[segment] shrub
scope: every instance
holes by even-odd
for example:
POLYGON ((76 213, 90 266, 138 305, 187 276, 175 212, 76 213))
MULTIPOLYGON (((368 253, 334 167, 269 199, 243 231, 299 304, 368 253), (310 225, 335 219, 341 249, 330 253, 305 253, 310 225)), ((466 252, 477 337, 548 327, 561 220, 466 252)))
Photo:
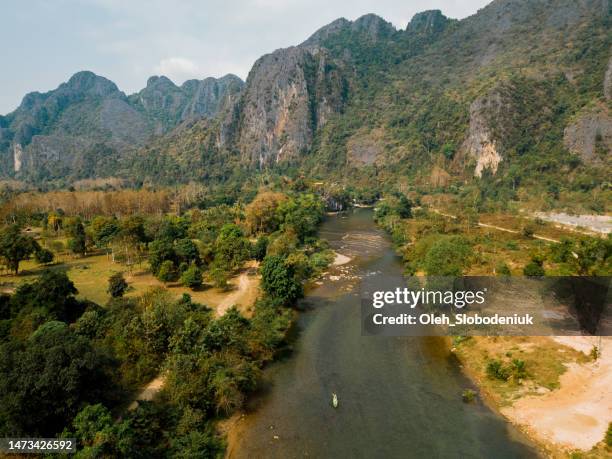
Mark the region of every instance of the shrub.
POLYGON ((510 378, 510 372, 508 368, 504 367, 502 362, 497 359, 489 361, 486 367, 486 371, 487 375, 490 379, 494 379, 506 381, 510 378))
POLYGON ((522 379, 526 377, 527 375, 526 370, 526 366, 525 361, 518 359, 514 359, 512 360, 511 369, 512 376, 516 379, 522 379))
POLYGON ((504 365, 500 359, 494 359, 489 361, 486 368, 487 376, 491 379, 495 379, 505 381, 507 381, 511 378, 518 381, 527 377, 526 364, 523 360, 517 359, 513 359, 508 365, 504 365))
POLYGON ((470 403, 474 401, 476 396, 476 392, 474 390, 470 389, 465 389, 462 394, 462 398, 463 402, 468 403, 470 403))
POLYGON ((195 263, 192 263, 182 274, 180 279, 182 284, 192 289, 199 288, 202 284, 202 272, 195 263))
POLYGON ((540 260, 531 259, 533 260, 525 266, 523 270, 523 275, 531 277, 540 277, 545 275, 545 271, 540 260))
POLYGON ((496 274, 499 276, 510 276, 511 272, 507 264, 502 262, 497 265, 496 270, 496 274))
POLYGON ((453 345, 456 346, 460 345, 460 344, 471 339, 471 336, 458 335, 458 336, 453 337, 453 345))
POLYGON ((215 286, 220 289, 225 290, 228 288, 228 275, 226 270, 221 267, 217 266, 213 266, 209 272, 209 276, 215 286))
POLYGON ((519 247, 516 241, 509 241, 505 243, 507 249, 515 251, 519 249, 519 247))
POLYGON ((177 274, 174 263, 170 260, 166 260, 162 262, 162 263, 157 274, 158 279, 164 282, 169 282, 177 280, 177 274))
POLYGON ((108 287, 107 292, 114 298, 118 298, 123 296, 128 287, 128 285, 122 273, 119 272, 114 274, 109 278, 108 283, 108 287))
POLYGON ((534 234, 535 230, 533 224, 527 224, 522 228, 521 233, 524 237, 528 238, 532 238, 534 234))
POLYGON ((47 264, 52 262, 54 258, 54 254, 50 250, 43 248, 41 248, 41 249, 35 252, 35 257, 36 261, 40 264, 47 264))

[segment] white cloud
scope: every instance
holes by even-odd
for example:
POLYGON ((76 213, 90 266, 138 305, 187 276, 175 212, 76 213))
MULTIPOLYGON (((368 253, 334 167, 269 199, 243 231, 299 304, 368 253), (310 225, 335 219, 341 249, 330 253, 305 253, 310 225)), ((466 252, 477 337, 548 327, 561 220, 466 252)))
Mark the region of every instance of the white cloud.
POLYGON ((187 79, 194 78, 202 78, 202 72, 199 66, 192 60, 182 57, 170 57, 161 60, 154 68, 154 72, 159 75, 165 75, 173 81, 179 84, 187 79))

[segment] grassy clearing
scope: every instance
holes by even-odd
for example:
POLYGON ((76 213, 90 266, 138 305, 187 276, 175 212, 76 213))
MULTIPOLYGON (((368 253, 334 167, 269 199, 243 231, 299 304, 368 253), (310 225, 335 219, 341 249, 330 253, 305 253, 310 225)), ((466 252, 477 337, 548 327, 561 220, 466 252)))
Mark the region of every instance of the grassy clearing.
MULTIPOLYGON (((424 216, 417 216, 409 220, 409 224, 404 225, 406 240, 411 241, 418 241, 433 229, 446 234, 459 234, 469 239, 473 245, 473 257, 471 265, 465 269, 464 275, 481 275, 488 276, 495 275, 500 264, 506 264, 509 268, 512 275, 522 275, 524 266, 531 261, 532 255, 542 252, 553 243, 523 236, 521 232, 524 219, 510 215, 483 215, 480 220, 488 224, 518 231, 518 233, 505 232, 493 228, 468 226, 464 223, 458 223, 452 219, 431 213, 424 216)), ((545 224, 535 226, 537 234, 554 239, 558 239, 563 235, 576 235, 553 227, 550 231, 540 231, 540 229, 552 225, 545 224)), ((545 269, 554 271, 554 267, 548 260, 545 264, 545 269)), ((412 250, 411 243, 403 248, 407 251, 412 250)))
MULTIPOLYGON (((20 268, 20 274, 16 276, 5 273, 0 276, 0 290, 8 292, 13 290, 21 283, 33 281, 45 269, 57 269, 66 270, 79 292, 79 298, 87 299, 102 305, 106 304, 110 297, 107 291, 109 277, 116 272, 123 272, 129 285, 126 296, 138 296, 153 287, 165 287, 178 298, 185 293, 190 294, 194 301, 214 308, 226 298, 233 293, 237 286, 238 275, 229 280, 230 288, 227 290, 221 290, 205 284, 202 288, 195 291, 176 283, 165 284, 154 277, 149 271, 147 262, 137 265, 130 273, 125 266, 118 263, 113 263, 111 257, 102 253, 98 253, 83 257, 74 257, 67 255, 60 255, 57 262, 46 267, 39 265, 32 260, 22 262, 20 268)), ((253 288, 236 298, 236 302, 246 309, 252 305, 258 293, 258 281, 255 275, 255 270, 251 267, 246 267, 249 277, 253 279, 253 288)))
POLYGON ((512 405, 513 401, 526 395, 540 395, 559 388, 559 378, 567 369, 566 364, 587 362, 591 358, 580 352, 555 342, 551 339, 546 337, 473 337, 455 344, 454 351, 468 373, 478 384, 488 398, 500 407, 512 405), (487 374, 487 364, 493 360, 498 360, 506 365, 511 363, 513 359, 519 359, 525 362, 526 377, 518 380, 511 378, 506 381, 490 378, 487 374))

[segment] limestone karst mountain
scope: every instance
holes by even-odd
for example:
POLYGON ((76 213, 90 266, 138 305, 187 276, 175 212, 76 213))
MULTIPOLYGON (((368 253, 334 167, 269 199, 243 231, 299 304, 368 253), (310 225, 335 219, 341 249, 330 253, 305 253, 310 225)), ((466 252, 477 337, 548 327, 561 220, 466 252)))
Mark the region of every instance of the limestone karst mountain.
POLYGON ((119 176, 162 183, 189 181, 226 180, 236 174, 264 169, 298 170, 307 175, 368 182, 407 179, 421 186, 440 186, 439 176, 445 176, 444 186, 494 176, 500 187, 516 187, 520 180, 562 183, 570 189, 583 190, 601 183, 609 171, 612 142, 612 121, 610 96, 612 31, 609 0, 496 0, 467 19, 452 20, 435 10, 417 14, 403 31, 372 13, 353 21, 339 19, 322 28, 298 46, 273 51, 257 60, 244 83, 234 76, 187 81, 180 88, 165 77, 151 77, 142 91, 126 97, 112 82, 88 72, 80 72, 53 92, 28 94, 17 111, 0 118, 0 155, 3 175, 36 182, 57 181, 62 184, 83 176, 119 176))

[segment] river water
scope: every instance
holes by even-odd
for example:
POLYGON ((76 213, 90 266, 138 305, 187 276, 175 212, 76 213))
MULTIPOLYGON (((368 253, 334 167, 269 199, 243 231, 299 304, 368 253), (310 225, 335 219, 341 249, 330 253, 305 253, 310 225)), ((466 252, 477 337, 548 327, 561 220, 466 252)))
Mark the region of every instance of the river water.
POLYGON ((299 334, 290 357, 269 367, 265 373, 265 389, 249 403, 248 412, 230 443, 228 456, 238 458, 345 458, 512 458, 537 457, 537 452, 517 430, 480 402, 465 404, 461 399, 462 390, 474 387, 462 373, 459 364, 440 338, 426 337, 397 338, 361 336, 360 291, 364 278, 370 283, 388 276, 400 276, 403 268, 385 234, 373 224, 371 209, 358 209, 347 214, 328 218, 319 232, 337 252, 352 257, 351 263, 330 269, 329 274, 310 290, 300 305, 299 334), (339 408, 331 408, 331 392, 338 393, 339 408))

